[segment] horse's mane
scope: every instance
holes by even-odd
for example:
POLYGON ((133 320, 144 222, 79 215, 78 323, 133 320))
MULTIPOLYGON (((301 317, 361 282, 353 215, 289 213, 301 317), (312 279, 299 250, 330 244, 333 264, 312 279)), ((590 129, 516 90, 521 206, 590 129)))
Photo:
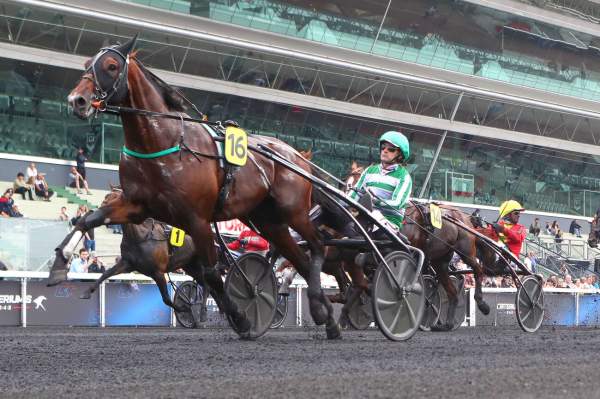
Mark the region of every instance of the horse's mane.
POLYGON ((133 55, 130 58, 135 60, 137 64, 148 80, 152 82, 162 96, 169 109, 173 111, 186 112, 187 108, 186 105, 186 100, 180 92, 171 86, 145 67, 143 63, 133 55))

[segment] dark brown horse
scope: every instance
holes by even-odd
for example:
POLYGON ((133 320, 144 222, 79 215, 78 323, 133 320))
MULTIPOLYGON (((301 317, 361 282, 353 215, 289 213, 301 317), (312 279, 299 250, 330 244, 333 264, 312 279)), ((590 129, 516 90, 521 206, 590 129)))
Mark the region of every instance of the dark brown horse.
POLYGON ((599 217, 597 214, 590 223, 590 232, 588 238, 588 245, 592 248, 597 248, 600 241, 600 222, 599 217))
MULTIPOLYGON (((484 276, 484 270, 483 265, 494 261, 493 253, 472 234, 452 223, 447 220, 443 220, 442 229, 433 229, 428 219, 427 205, 412 202, 406 209, 405 218, 405 224, 402 233, 408 238, 412 245, 422 250, 426 257, 425 262, 430 264, 447 294, 449 302, 447 321, 445 325, 432 326, 436 330, 444 331, 453 329, 454 314, 458 300, 458 292, 449 277, 449 268, 450 262, 455 252, 459 255, 464 262, 473 270, 475 277, 475 293, 474 298, 480 311, 486 315, 491 311, 488 304, 483 300, 482 291, 482 284, 484 276), (478 256, 483 259, 478 261, 478 256)), ((441 205, 442 214, 450 216, 460 221, 469 227, 476 228, 470 217, 459 210, 450 206, 441 205)))
MULTIPOLYGON (((189 266, 195 256, 195 248, 191 237, 185 236, 183 246, 169 250, 168 237, 168 230, 166 225, 153 219, 148 219, 140 224, 123 224, 123 234, 120 246, 121 256, 118 262, 111 268, 105 271, 95 284, 83 293, 81 297, 88 300, 92 293, 96 291, 102 282, 111 277, 123 273, 138 272, 153 279, 157 285, 164 303, 179 312, 190 310, 181 308, 173 303, 168 292, 165 274, 181 269, 197 281, 202 282, 202 274, 196 269, 189 266)), ((107 194, 103 203, 116 199, 122 195, 121 190, 113 188, 111 193, 107 194)), ((208 290, 203 290, 204 296, 203 301, 208 295, 208 290)))
MULTIPOLYGON (((292 262, 307 282, 310 312, 317 325, 326 324, 329 339, 340 335, 339 326, 333 318, 333 308, 321 289, 320 274, 323 261, 323 248, 319 233, 309 220, 312 187, 310 183, 279 164, 252 152, 248 156, 248 162, 235 172, 227 198, 219 205, 219 194, 226 175, 219 165, 217 145, 206 125, 131 112, 121 112, 126 153, 122 155, 119 166, 120 182, 124 195, 106 204, 78 223, 74 230, 59 246, 49 282, 55 285, 66 278, 66 260, 84 231, 103 224, 140 223, 150 216, 182 229, 191 237, 196 248, 196 256, 191 266, 202 272, 203 277, 221 310, 229 316, 241 336, 247 336, 251 326, 246 317, 224 291, 222 278, 214 268, 217 258, 210 222, 238 218, 246 223, 250 222, 260 230, 260 234, 276 245, 279 251, 292 262), (289 235, 290 226, 307 241, 310 252, 310 259, 289 235)), ((68 98, 76 116, 84 119, 94 115, 94 101, 102 100, 104 104, 145 110, 174 115, 183 115, 185 98, 144 67, 131 52, 135 44, 135 38, 125 44, 103 49, 86 64, 86 71, 68 98)), ((263 144, 277 151, 289 161, 310 172, 310 166, 290 147, 278 140, 251 135, 248 139, 251 145, 263 144)))

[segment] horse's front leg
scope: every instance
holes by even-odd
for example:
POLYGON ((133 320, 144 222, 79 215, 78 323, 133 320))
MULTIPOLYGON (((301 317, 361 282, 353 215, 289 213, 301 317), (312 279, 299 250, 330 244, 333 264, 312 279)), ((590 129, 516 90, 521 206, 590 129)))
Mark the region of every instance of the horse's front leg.
POLYGON ((111 201, 97 209, 82 216, 72 230, 59 245, 55 250, 56 256, 46 285, 51 286, 59 284, 67 279, 68 263, 77 245, 87 231, 102 225, 112 224, 141 223, 144 219, 144 214, 141 207, 130 202, 120 196, 116 199, 111 201))

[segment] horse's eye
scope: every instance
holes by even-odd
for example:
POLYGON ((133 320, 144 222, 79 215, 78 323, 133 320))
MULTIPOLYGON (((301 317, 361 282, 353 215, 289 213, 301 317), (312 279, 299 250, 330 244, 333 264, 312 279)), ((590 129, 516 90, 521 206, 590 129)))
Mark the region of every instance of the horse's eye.
POLYGON ((118 67, 114 64, 110 64, 108 67, 109 71, 115 71, 117 68, 118 67))

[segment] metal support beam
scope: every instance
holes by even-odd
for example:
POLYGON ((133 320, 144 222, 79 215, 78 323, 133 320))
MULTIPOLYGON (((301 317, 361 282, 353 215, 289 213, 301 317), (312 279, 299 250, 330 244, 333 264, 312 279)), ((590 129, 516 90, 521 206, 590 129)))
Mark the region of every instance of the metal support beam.
MULTIPOLYGON (((445 130, 439 142, 434 155, 425 179, 422 186, 418 198, 424 198, 424 195, 432 174, 446 137, 449 130, 445 130)), ((461 103, 464 93, 461 93, 458 98, 453 110, 450 120, 451 124, 453 122, 456 114, 461 103)))

